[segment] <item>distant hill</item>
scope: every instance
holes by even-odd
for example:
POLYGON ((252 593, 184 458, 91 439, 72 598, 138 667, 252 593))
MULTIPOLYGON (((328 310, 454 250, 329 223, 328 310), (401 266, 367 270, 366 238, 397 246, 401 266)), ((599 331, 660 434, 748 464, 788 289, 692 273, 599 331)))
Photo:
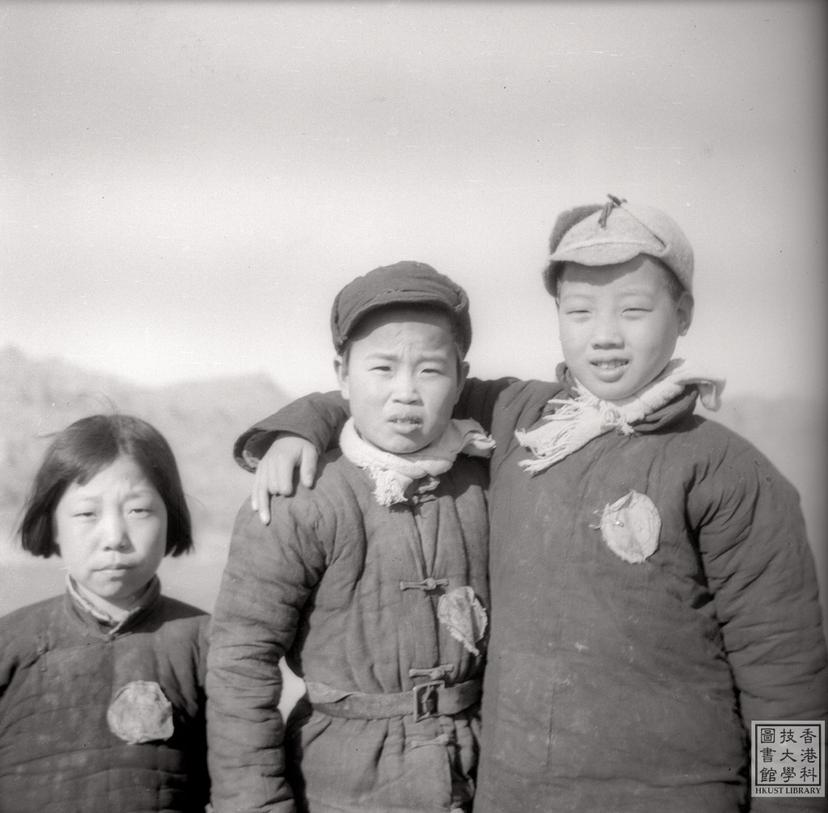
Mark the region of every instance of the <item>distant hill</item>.
MULTIPOLYGON (((284 404, 288 397, 266 376, 246 376, 180 383, 156 388, 142 387, 120 377, 90 372, 58 358, 35 359, 12 347, 0 349, 0 565, 11 557, 20 564, 28 557, 15 553, 10 537, 29 485, 51 435, 83 415, 116 410, 135 414, 150 421, 169 439, 178 460, 193 516, 199 555, 191 562, 168 565, 192 570, 179 584, 179 590, 192 589, 202 606, 209 607, 216 591, 222 560, 237 510, 249 493, 252 477, 235 466, 231 456, 232 442, 245 427, 284 404), (195 566, 202 567, 201 582, 192 573, 195 566)), ((821 573, 824 607, 828 593, 826 550, 826 414, 824 405, 781 396, 774 398, 726 397, 720 413, 699 412, 731 427, 757 445, 799 489, 809 533, 821 573)), ((33 582, 23 580, 5 604, 0 594, 0 614, 28 597, 33 582)), ((0 570, 0 592, 15 586, 0 570)))
POLYGON ((33 475, 48 444, 50 435, 82 416, 115 411, 134 414, 149 421, 164 434, 175 452, 198 534, 207 539, 229 534, 233 519, 250 486, 250 476, 239 469, 232 460, 231 449, 236 436, 252 422, 285 404, 287 397, 267 376, 243 376, 182 383, 154 388, 140 386, 120 377, 87 371, 58 358, 31 358, 15 347, 0 348, 0 529, 5 530, 0 539, 0 552, 8 548, 9 529, 14 526, 33 475))
MULTIPOLYGON (((250 476, 240 471, 231 458, 232 442, 248 424, 285 404, 288 396, 267 376, 244 376, 178 383, 156 388, 142 387, 120 377, 88 371, 58 358, 32 358, 13 346, 0 349, 0 528, 12 513, 18 512, 33 474, 52 434, 83 415, 114 410, 135 414, 150 421, 168 438, 176 454, 197 521, 207 526, 228 527, 238 507, 238 494, 247 490, 250 476)), ((826 481, 825 439, 828 426, 824 405, 793 399, 738 396, 724 399, 722 410, 715 414, 699 408, 699 413, 729 426, 756 444, 801 491, 812 534, 824 541, 826 481)))

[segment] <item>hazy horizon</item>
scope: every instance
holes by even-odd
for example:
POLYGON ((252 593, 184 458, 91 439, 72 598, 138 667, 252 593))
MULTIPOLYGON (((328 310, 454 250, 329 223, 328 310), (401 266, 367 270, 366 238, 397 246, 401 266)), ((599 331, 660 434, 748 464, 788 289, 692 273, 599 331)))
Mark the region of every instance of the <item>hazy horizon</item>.
POLYGON ((678 352, 728 380, 727 393, 798 393, 824 401, 826 393, 825 12, 820 2, 758 2, 687 3, 609 2, 101 3, 0 2, 0 150, 2 237, 0 241, 0 346, 13 342, 33 356, 60 355, 89 369, 113 372, 144 386, 262 371, 293 395, 334 386, 327 312, 334 295, 352 276, 403 258, 427 261, 456 279, 470 294, 475 335, 470 358, 474 375, 550 378, 559 359, 553 304, 539 281, 555 213, 574 204, 602 201, 609 192, 663 207, 682 224, 696 250, 696 322, 678 352))
MULTIPOLYGON (((253 478, 234 463, 230 452, 236 436, 255 419, 283 404, 285 395, 272 381, 259 378, 217 379, 203 386, 184 384, 145 388, 118 376, 101 375, 55 357, 45 359, 0 347, 0 373, 7 386, 0 391, 0 449, 4 462, 0 479, 0 614, 61 589, 61 560, 38 561, 23 551, 15 534, 30 483, 52 434, 90 411, 122 410, 146 418, 167 437, 177 457, 198 540, 196 556, 168 563, 162 569, 166 587, 171 594, 209 609, 215 597, 236 511, 249 510, 248 499, 253 478)), ((825 432, 824 413, 797 399, 781 393, 727 398, 718 413, 699 408, 700 415, 726 424, 755 444, 797 488, 820 578, 823 609, 828 629, 828 551, 826 544, 825 459, 812 453, 813 448, 824 449, 825 432)))

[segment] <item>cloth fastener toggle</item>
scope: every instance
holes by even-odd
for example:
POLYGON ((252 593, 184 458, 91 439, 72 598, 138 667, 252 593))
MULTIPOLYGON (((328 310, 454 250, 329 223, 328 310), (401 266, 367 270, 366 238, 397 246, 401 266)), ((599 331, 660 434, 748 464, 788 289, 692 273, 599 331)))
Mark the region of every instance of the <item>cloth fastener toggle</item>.
POLYGON ((438 588, 448 586, 450 580, 446 579, 436 579, 432 577, 428 577, 420 581, 400 581, 400 588, 403 592, 408 589, 420 589, 426 592, 433 592, 438 588))
POLYGON ((441 664, 437 666, 426 668, 409 668, 408 675, 413 678, 420 677, 426 677, 433 681, 445 679, 454 672, 455 667, 454 664, 441 664))

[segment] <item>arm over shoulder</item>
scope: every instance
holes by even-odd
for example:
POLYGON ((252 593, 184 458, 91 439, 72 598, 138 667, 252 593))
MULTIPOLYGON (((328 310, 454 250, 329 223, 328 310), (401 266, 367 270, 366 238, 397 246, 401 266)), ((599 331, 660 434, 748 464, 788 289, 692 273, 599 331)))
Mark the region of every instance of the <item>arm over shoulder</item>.
MULTIPOLYGON (((321 452, 333 447, 343 426, 350 414, 347 401, 337 391, 316 393, 300 398, 246 430, 235 442, 233 451, 237 464, 251 472, 280 433, 290 433, 307 439, 321 452)), ((546 400, 561 390, 560 384, 534 381, 523 382, 513 378, 507 377, 495 380, 467 379, 454 411, 455 418, 471 418, 478 421, 487 431, 492 431, 495 416, 502 411, 515 410, 515 404, 527 398, 536 398, 540 392, 546 400)))
POLYGON ((498 446, 508 444, 517 428, 526 428, 539 417, 548 400, 561 394, 562 386, 559 382, 547 382, 536 380, 525 381, 509 378, 486 381, 471 378, 467 381, 455 410, 455 417, 468 417, 477 420, 494 438, 498 446))
POLYGON ((349 415, 348 405, 337 390, 324 393, 313 393, 293 401, 275 413, 258 422, 241 434, 234 444, 233 451, 234 459, 244 469, 252 471, 280 432, 286 432, 304 437, 322 451, 332 446, 349 415))
MULTIPOLYGON (((233 455, 238 464, 249 471, 253 470, 279 433, 288 433, 300 436, 312 442, 321 453, 332 447, 350 413, 347 402, 337 390, 325 393, 313 393, 296 400, 264 419, 258 422, 241 434, 234 444, 233 455)), ((491 381, 470 379, 466 382, 454 415, 459 418, 473 418, 489 429, 491 425, 492 416, 501 395, 516 379, 504 378, 491 381)))
POLYGON ((454 416, 458 418, 469 418, 475 420, 483 426, 486 431, 491 431, 495 411, 500 406, 506 391, 518 381, 513 378, 503 378, 495 380, 483 380, 475 378, 469 378, 465 383, 459 399, 454 411, 454 416))

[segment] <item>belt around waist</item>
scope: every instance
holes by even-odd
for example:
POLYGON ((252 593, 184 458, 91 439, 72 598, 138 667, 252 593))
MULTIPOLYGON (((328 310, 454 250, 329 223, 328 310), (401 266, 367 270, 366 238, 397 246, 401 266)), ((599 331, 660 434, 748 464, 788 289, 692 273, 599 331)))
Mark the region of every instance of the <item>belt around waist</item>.
POLYGON ((308 697, 314 709, 332 716, 356 719, 379 719, 411 714, 416 722, 426 718, 454 715, 479 702, 482 692, 482 680, 475 679, 447 687, 442 680, 425 682, 409 691, 397 693, 367 693, 351 692, 332 702, 319 702, 314 698, 331 697, 331 689, 323 684, 307 682, 308 697))

